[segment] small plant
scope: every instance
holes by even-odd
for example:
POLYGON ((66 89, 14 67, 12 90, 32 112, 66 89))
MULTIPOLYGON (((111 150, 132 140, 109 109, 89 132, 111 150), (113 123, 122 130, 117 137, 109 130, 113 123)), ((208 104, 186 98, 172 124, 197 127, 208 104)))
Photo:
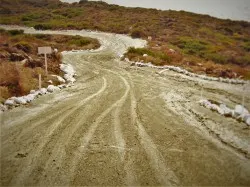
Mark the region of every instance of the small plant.
POLYGON ((241 46, 243 47, 245 51, 250 52, 250 41, 246 42, 241 46))
POLYGON ((14 45, 16 48, 21 50, 27 53, 31 52, 32 48, 27 42, 23 41, 19 42, 14 45))
POLYGON ((136 38, 142 38, 146 36, 146 34, 143 30, 139 29, 136 29, 131 32, 131 37, 136 38))
POLYGON ((24 30, 10 30, 7 32, 13 36, 18 35, 22 35, 24 32, 24 30))
POLYGON ((48 30, 52 28, 50 25, 46 24, 38 24, 33 27, 37 30, 48 30))

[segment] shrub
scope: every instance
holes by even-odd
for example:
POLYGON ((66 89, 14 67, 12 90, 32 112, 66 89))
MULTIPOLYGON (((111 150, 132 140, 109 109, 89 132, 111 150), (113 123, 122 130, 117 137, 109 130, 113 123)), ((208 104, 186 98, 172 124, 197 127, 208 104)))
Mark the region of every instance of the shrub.
POLYGON ((20 90, 20 94, 23 95, 28 94, 30 90, 37 87, 38 85, 38 80, 36 79, 34 79, 32 69, 28 68, 24 68, 22 67, 18 69, 19 73, 19 78, 18 83, 20 90))
POLYGON ((147 55, 153 56, 153 51, 152 53, 149 49, 143 48, 137 48, 131 47, 128 49, 128 53, 132 53, 140 55, 148 54, 147 55))
POLYGON ((137 48, 131 47, 130 49, 129 47, 127 54, 129 54, 130 57, 136 57, 137 55, 142 56, 145 54, 150 55, 148 56, 154 57, 154 61, 152 59, 152 62, 156 62, 157 60, 157 65, 162 65, 164 61, 165 62, 171 62, 172 60, 172 58, 168 55, 163 52, 157 51, 151 51, 150 49, 142 48, 137 48))
POLYGON ((39 39, 48 40, 46 41, 51 40, 52 36, 47 34, 35 34, 34 36, 35 38, 39 39))
POLYGON ((5 29, 1 28, 0 29, 0 33, 5 33, 7 31, 5 29))
POLYGON ((241 46, 243 47, 245 51, 250 52, 250 41, 246 42, 241 46))
POLYGON ((22 41, 17 43, 14 45, 14 46, 19 49, 27 53, 30 52, 31 52, 32 48, 27 42, 22 41))
POLYGON ((146 34, 143 30, 139 29, 136 29, 131 32, 131 37, 134 38, 142 38, 146 36, 146 34))
POLYGON ((4 99, 7 99, 11 97, 11 95, 9 91, 8 87, 4 86, 0 86, 0 102, 4 101, 4 99))
POLYGON ((207 60, 211 60, 217 63, 222 64, 226 64, 228 60, 228 58, 224 56, 217 53, 209 53, 205 55, 205 57, 207 60))
POLYGON ((79 47, 82 47, 91 43, 91 40, 90 39, 79 36, 75 36, 70 40, 69 39, 68 44, 73 45, 75 45, 79 47))
POLYGON ((183 49, 184 53, 192 55, 197 55, 201 56, 203 55, 203 51, 207 50, 208 48, 208 44, 205 42, 200 40, 194 39, 187 37, 182 37, 176 42, 172 42, 175 44, 180 48, 183 49))
POLYGON ((29 60, 23 65, 26 67, 34 68, 39 67, 43 67, 43 63, 44 64, 42 60, 29 60))
POLYGON ((10 30, 7 32, 13 36, 18 35, 20 35, 24 33, 24 30, 10 30))
POLYGON ((47 30, 52 28, 50 25, 46 24, 38 24, 33 27, 37 30, 47 30))

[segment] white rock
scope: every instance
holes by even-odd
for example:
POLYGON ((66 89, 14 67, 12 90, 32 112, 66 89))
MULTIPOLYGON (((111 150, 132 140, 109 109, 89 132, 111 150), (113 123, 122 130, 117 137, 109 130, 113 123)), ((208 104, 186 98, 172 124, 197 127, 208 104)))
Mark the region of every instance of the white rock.
POLYGON ((172 53, 175 53, 175 50, 174 49, 170 49, 168 50, 172 53))
POLYGON ((51 92, 58 91, 61 89, 59 88, 58 87, 53 85, 49 85, 47 89, 47 91, 53 93, 51 92))
POLYGON ((211 104, 211 110, 218 112, 219 112, 220 108, 219 106, 215 104, 211 104))
POLYGON ((131 61, 127 58, 125 58, 126 63, 127 62, 129 62, 131 61))
POLYGON ((27 101, 25 102, 29 102, 28 103, 34 100, 36 96, 35 94, 30 94, 26 96, 23 96, 23 98, 27 101))
POLYGON ((58 51, 58 49, 55 48, 54 51, 56 54, 58 51))
POLYGON ((25 99, 22 97, 18 97, 13 100, 18 104, 26 104, 27 103, 25 99))
POLYGON ((35 94, 37 92, 35 90, 31 90, 30 93, 31 94, 35 94))
POLYGON ((64 77, 65 80, 70 83, 74 83, 76 80, 73 76, 69 74, 65 74, 64 77))
POLYGON ((50 80, 46 82, 52 84, 53 82, 54 81, 50 80))
POLYGON ((68 64, 60 64, 60 69, 66 74, 70 74, 68 75, 74 76, 75 72, 75 71, 72 65, 68 64))
POLYGON ((47 93, 47 89, 46 88, 41 88, 39 91, 41 92, 39 93, 43 95, 47 93))
POLYGON ((55 78, 56 76, 59 82, 64 83, 66 82, 65 79, 62 78, 62 77, 55 75, 53 75, 55 78))
POLYGON ((65 83, 66 82, 65 79, 61 78, 63 77, 57 76, 58 81, 62 83, 65 83))
POLYGON ((236 105, 235 108, 234 113, 236 118, 237 117, 243 116, 249 114, 248 110, 245 108, 243 107, 245 106, 240 105, 236 105))
POLYGON ((39 91, 41 90, 36 90, 38 91, 35 91, 34 95, 37 97, 40 95, 41 95, 43 94, 39 91))
POLYGON ((149 55, 147 54, 143 54, 143 57, 147 57, 149 55))
POLYGON ((15 105, 15 101, 11 99, 7 99, 9 100, 6 100, 4 104, 10 106, 14 106, 15 105))

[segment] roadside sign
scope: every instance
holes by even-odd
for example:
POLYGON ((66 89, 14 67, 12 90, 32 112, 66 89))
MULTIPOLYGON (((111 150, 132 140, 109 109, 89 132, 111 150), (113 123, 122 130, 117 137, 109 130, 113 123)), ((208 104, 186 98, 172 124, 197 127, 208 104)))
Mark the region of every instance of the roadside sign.
POLYGON ((51 47, 38 47, 38 54, 44 54, 45 58, 45 67, 46 75, 48 75, 47 64, 47 54, 51 54, 52 52, 52 51, 51 47))
POLYGON ((51 54, 52 52, 52 51, 51 47, 38 47, 38 54, 51 54))

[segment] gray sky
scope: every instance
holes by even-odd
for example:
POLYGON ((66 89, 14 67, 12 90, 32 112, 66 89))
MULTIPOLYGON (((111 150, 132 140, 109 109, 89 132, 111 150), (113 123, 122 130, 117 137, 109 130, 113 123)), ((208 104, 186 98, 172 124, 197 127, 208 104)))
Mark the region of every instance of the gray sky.
MULTIPOLYGON (((250 22, 250 0, 142 0, 138 1, 134 0, 104 0, 105 2, 115 4, 126 6, 137 7, 155 8, 160 9, 166 10, 170 9, 175 10, 183 10, 198 13, 204 14, 208 14, 217 17, 227 19, 227 18, 235 20, 245 20, 250 22)), ((76 2, 79 0, 63 0, 61 1, 72 2, 76 2)))

